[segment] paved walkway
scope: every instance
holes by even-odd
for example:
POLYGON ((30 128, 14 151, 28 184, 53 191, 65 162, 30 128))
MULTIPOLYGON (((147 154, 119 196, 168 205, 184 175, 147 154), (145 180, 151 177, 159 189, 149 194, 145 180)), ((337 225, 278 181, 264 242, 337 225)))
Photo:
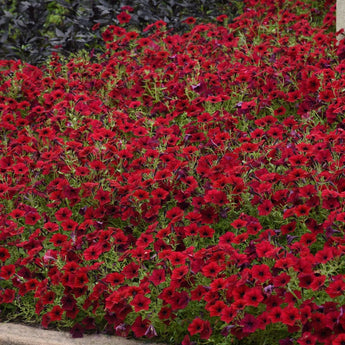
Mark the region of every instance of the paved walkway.
POLYGON ((120 337, 101 335, 84 335, 83 338, 71 338, 70 333, 50 330, 45 330, 17 324, 9 323, 0 323, 0 345, 163 345, 160 344, 149 342, 130 340, 120 337))

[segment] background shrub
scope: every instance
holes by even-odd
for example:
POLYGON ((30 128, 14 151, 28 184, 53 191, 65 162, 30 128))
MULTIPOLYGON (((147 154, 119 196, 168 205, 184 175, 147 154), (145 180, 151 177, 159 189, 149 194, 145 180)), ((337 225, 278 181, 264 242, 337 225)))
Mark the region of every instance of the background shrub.
POLYGON ((131 18, 127 26, 141 31, 149 24, 159 20, 164 20, 169 28, 173 28, 176 33, 183 33, 189 26, 182 22, 188 17, 193 16, 199 21, 206 22, 215 21, 217 16, 225 13, 230 21, 242 12, 243 0, 219 0, 215 1, 199 0, 164 0, 137 0, 125 1, 103 0, 32 0, 28 1, 14 0, 4 0, 4 5, 0 7, 0 44, 2 48, 0 52, 0 59, 20 59, 35 65, 42 63, 50 56, 53 51, 57 51, 66 56, 81 49, 101 51, 103 46, 100 30, 91 30, 97 23, 101 27, 113 24, 119 25, 117 15, 121 13, 124 6, 131 6, 134 11, 130 11, 131 18))

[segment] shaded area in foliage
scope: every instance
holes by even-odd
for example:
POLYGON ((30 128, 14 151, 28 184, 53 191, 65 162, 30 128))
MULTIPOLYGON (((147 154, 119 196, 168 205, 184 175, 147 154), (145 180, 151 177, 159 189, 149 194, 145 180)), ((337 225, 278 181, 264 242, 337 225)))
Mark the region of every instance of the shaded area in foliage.
POLYGON ((229 2, 228 0, 208 1, 204 0, 184 1, 170 0, 166 1, 148 0, 124 1, 98 0, 32 0, 28 1, 14 0, 5 0, 4 5, 0 7, 0 43, 2 47, 0 51, 0 59, 20 59, 35 65, 41 63, 55 51, 59 51, 65 55, 84 49, 100 51, 102 46, 101 32, 92 28, 123 23, 122 19, 123 13, 130 14, 129 27, 142 31, 147 25, 159 20, 164 20, 169 28, 173 28, 175 32, 180 33, 185 32, 189 25, 183 22, 192 15, 200 21, 206 22, 215 21, 218 16, 222 14, 227 15, 230 21, 242 12, 243 0, 237 0, 229 2))

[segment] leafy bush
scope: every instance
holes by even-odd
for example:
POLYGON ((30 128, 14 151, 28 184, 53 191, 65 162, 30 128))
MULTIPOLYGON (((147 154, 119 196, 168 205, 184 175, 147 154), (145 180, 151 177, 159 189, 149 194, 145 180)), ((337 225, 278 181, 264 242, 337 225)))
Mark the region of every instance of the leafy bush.
POLYGON ((188 17, 193 16, 204 22, 215 21, 216 17, 222 14, 226 14, 230 20, 241 13, 242 5, 242 0, 235 0, 231 2, 227 0, 209 1, 204 0, 184 1, 166 0, 168 1, 148 0, 122 1, 102 0, 93 1, 89 0, 32 0, 28 1, 14 0, 5 0, 4 5, 0 7, 0 42, 2 46, 0 53, 0 58, 11 59, 21 59, 33 64, 42 63, 54 51, 59 51, 65 55, 84 49, 99 51, 103 45, 100 30, 91 30, 94 25, 103 27, 112 24, 119 24, 117 16, 130 11, 131 18, 129 25, 137 30, 141 31, 149 24, 159 20, 164 20, 169 27, 180 33, 186 30, 189 26, 182 22, 188 17))

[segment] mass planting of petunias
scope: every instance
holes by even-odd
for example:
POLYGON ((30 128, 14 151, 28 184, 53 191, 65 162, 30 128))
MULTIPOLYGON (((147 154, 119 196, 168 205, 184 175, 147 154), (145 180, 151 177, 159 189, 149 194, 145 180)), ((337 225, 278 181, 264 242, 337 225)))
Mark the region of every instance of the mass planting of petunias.
POLYGON ((96 332, 160 341, 170 344, 337 344, 345 343, 345 170, 345 44, 337 41, 334 26, 335 2, 325 2, 319 11, 313 2, 248 0, 243 14, 227 25, 225 16, 218 17, 218 24, 196 24, 189 18, 190 31, 182 35, 172 34, 161 20, 146 28, 149 36, 126 30, 126 23, 109 27, 102 33, 106 48, 102 57, 84 53, 67 59, 54 55, 47 66, 37 67, 18 61, 0 61, 0 320, 39 324, 45 328, 69 329, 74 337, 96 332))

